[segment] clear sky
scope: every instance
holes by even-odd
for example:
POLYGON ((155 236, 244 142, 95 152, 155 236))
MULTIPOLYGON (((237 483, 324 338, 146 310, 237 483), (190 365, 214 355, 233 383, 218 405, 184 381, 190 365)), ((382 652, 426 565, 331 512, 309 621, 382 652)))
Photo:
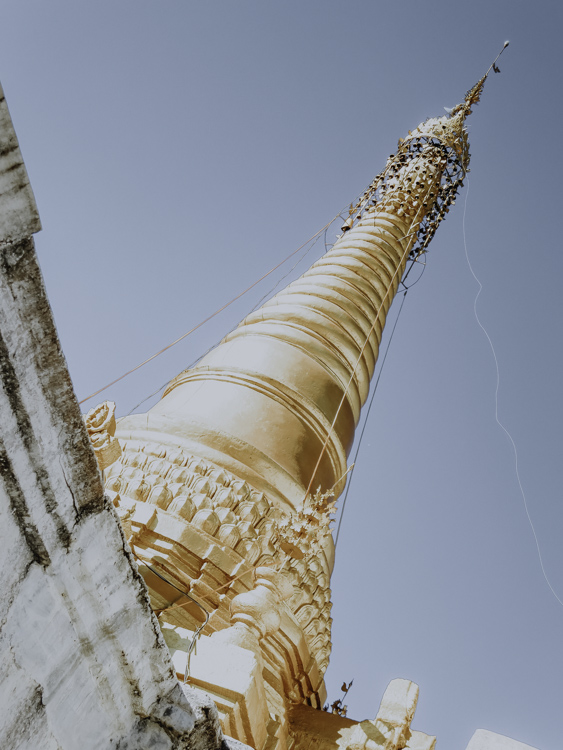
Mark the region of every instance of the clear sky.
MULTIPOLYGON (((506 38, 511 41, 470 120, 472 160, 465 224, 468 253, 484 287, 477 308, 495 346, 500 369, 499 414, 518 444, 520 473, 548 575, 563 600, 563 508, 560 471, 563 462, 561 348, 563 256, 561 250, 562 3, 543 0, 403 0, 195 1, 191 0, 4 0, 0 17, 0 74, 44 224, 36 244, 77 395, 81 399, 187 331, 299 246, 364 189, 409 128, 457 103, 487 68, 506 38)), ((467 186, 431 245, 426 273, 407 297, 363 439, 342 526, 333 581, 333 655, 327 678, 331 701, 338 697, 341 681, 355 679, 347 701, 351 718, 374 718, 388 680, 401 676, 419 682, 421 695, 413 727, 438 736, 438 747, 463 750, 476 727, 494 730, 546 750, 561 748, 563 610, 546 585, 516 479, 511 446, 494 418, 495 370, 491 350, 472 313, 477 286, 465 262, 462 223, 467 186)), ((98 397, 114 399, 123 415, 217 342, 282 276, 281 270, 177 347, 98 397)), ((319 242, 292 274, 304 270, 324 249, 319 242)))

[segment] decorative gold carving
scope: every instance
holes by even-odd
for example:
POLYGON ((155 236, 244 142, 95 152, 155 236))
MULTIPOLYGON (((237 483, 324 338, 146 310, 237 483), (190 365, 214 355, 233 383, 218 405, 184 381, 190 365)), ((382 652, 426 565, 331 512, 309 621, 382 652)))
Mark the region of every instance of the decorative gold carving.
MULTIPOLYGON (((291 583, 288 605, 304 629, 304 636, 321 673, 327 668, 330 651, 330 600, 329 577, 322 544, 330 532, 330 519, 335 501, 318 493, 308 501, 301 512, 289 514, 274 506, 268 498, 229 472, 177 448, 166 448, 153 443, 122 441, 122 458, 109 468, 106 475, 106 490, 112 496, 127 538, 139 551, 164 565, 163 546, 172 549, 181 544, 177 554, 185 555, 184 544, 192 556, 202 554, 201 561, 188 578, 177 578, 180 558, 171 559, 161 571, 173 576, 208 609, 218 608, 211 618, 209 629, 225 627, 229 621, 229 606, 234 596, 241 591, 238 579, 213 594, 213 590, 229 581, 236 564, 231 561, 227 576, 204 590, 200 581, 210 548, 208 539, 237 560, 242 569, 268 566, 280 569, 291 583), (289 556, 282 546, 284 540, 303 548, 303 559, 296 559, 299 553, 289 556), (299 529, 311 523, 311 533, 300 536, 299 529), (191 534, 197 533, 201 541, 185 536, 188 526, 191 534), (178 518, 178 525, 171 525, 167 519, 178 518)), ((190 628, 190 614, 181 609, 173 611, 173 621, 190 628)), ((159 599, 154 603, 166 619, 167 602, 159 599)))
POLYGON ((312 558, 320 553, 325 545, 325 541, 331 534, 331 517, 336 511, 336 502, 333 489, 322 494, 320 487, 314 495, 306 495, 302 510, 289 514, 284 514, 276 524, 276 529, 280 548, 291 558, 297 559, 312 558))
POLYGON ((122 452, 118 439, 114 437, 116 429, 115 411, 116 407, 115 403, 110 401, 105 401, 88 411, 84 419, 96 457, 100 470, 104 470, 118 460, 122 452))
POLYGON ((261 566, 254 570, 254 577, 255 587, 248 592, 237 595, 232 601, 230 606, 231 618, 231 627, 214 637, 219 639, 223 642, 230 642, 250 648, 258 653, 258 641, 266 636, 274 633, 279 629, 281 622, 281 616, 280 609, 282 602, 290 598, 293 588, 284 575, 266 566, 261 566))

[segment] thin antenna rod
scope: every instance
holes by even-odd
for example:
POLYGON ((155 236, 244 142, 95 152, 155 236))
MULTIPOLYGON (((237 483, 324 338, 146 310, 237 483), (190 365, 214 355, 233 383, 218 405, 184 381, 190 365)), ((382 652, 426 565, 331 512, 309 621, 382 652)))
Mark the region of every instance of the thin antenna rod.
POLYGON ((492 69, 503 52, 509 44, 509 41, 505 41, 503 47, 500 51, 495 59, 491 64, 484 77, 486 78, 489 74, 491 70, 492 69))

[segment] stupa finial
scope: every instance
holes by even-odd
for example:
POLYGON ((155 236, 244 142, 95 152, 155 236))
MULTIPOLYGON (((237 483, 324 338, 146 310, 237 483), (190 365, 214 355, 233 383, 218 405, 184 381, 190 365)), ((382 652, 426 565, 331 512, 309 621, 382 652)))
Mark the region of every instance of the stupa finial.
POLYGON ((370 206, 383 207, 386 194, 395 189, 398 175, 422 153, 432 151, 434 160, 443 156, 443 170, 440 184, 431 204, 423 203, 426 210, 416 230, 417 238, 410 252, 411 258, 415 258, 426 250, 439 224, 445 217, 469 169, 470 157, 468 135, 465 125, 465 120, 479 100, 486 80, 491 70, 498 72, 497 61, 509 42, 505 41, 502 48, 483 77, 467 92, 463 101, 451 109, 445 107, 447 115, 427 119, 405 137, 399 139, 397 152, 390 156, 384 169, 372 182, 355 204, 350 206, 349 215, 342 227, 343 232, 349 231, 370 206))
POLYGON ((486 79, 492 70, 496 73, 501 72, 496 64, 504 50, 509 45, 509 41, 505 41, 503 46, 493 62, 492 62, 484 76, 467 92, 463 102, 459 104, 451 110, 447 110, 450 118, 460 114, 464 120, 471 112, 471 107, 479 102, 486 79))

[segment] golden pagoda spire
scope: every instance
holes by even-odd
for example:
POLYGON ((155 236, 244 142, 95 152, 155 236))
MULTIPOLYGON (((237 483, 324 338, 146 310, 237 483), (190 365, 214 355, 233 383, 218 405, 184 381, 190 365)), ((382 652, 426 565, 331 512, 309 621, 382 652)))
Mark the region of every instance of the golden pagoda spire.
MULTIPOLYGON (((347 459, 375 367, 386 316, 409 263, 427 251, 430 240, 452 204, 468 170, 469 152, 465 120, 476 103, 491 68, 446 117, 428 119, 399 142, 398 149, 351 209, 334 246, 304 274, 249 315, 194 367, 179 374, 169 385, 162 398, 148 413, 121 418, 114 433, 124 453, 107 471, 107 483, 133 552, 147 566, 142 569, 161 623, 190 630, 203 627, 202 613, 189 602, 196 602, 210 613, 205 632, 222 631, 212 643, 253 649, 275 689, 268 689, 268 710, 286 726, 288 705, 306 701, 315 707, 324 705, 323 677, 330 653, 330 583, 334 546, 323 511, 330 511, 345 483, 347 459), (257 588, 245 597, 254 577, 257 588)), ((175 632, 170 644, 184 637, 175 632)), ((213 691, 227 690, 214 682, 213 691)), ((261 718, 254 731, 265 728, 261 718)))
POLYGON ((337 496, 345 483, 346 460, 374 369, 385 319, 409 260, 425 252, 439 223, 443 220, 468 169, 469 153, 465 120, 479 99, 484 83, 495 62, 450 115, 427 120, 399 141, 398 150, 352 208, 337 243, 301 277, 248 317, 195 367, 180 374, 169 385, 161 401, 145 416, 129 417, 121 422, 120 431, 139 423, 167 439, 180 439, 197 455, 226 467, 253 485, 275 497, 281 508, 299 510, 307 492, 320 486, 324 492, 333 487, 337 496))

